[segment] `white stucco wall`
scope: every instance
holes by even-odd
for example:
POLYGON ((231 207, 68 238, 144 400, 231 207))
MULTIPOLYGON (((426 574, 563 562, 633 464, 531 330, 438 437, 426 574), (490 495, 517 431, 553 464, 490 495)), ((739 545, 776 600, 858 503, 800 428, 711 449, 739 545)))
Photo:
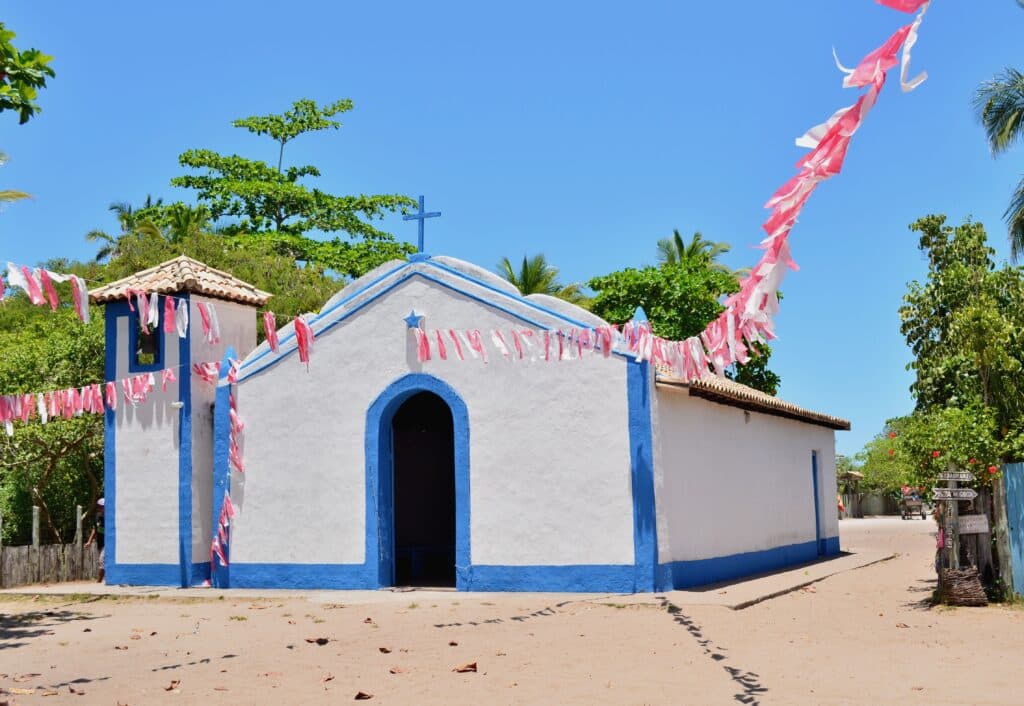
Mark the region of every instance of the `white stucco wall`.
MULTIPOLYGON (((193 363, 220 362, 228 346, 233 346, 239 359, 244 358, 256 345, 256 309, 251 306, 192 294, 190 298, 190 355, 193 363), (208 343, 203 335, 200 315, 197 305, 200 301, 210 304, 215 308, 220 328, 220 342, 215 344, 208 343)), ((212 407, 215 397, 215 387, 197 376, 189 374, 191 381, 192 419, 192 550, 194 563, 208 560, 212 533, 213 425, 212 407)))
MULTIPOLYGON (((119 387, 115 418, 116 528, 116 563, 179 563, 178 469, 180 412, 169 404, 179 399, 178 383, 170 383, 166 392, 160 390, 160 373, 156 372, 156 388, 145 404, 134 407, 126 403, 119 387)), ((135 374, 129 371, 129 316, 122 316, 117 319, 116 380, 135 374)), ((165 347, 163 367, 176 367, 179 363, 177 337, 173 334, 165 347)))
MULTIPOLYGON (((232 562, 360 564, 365 560, 365 440, 367 409, 387 386, 409 372, 424 372, 442 379, 454 388, 468 407, 471 480, 471 560, 473 564, 519 565, 633 564, 633 530, 625 363, 620 359, 589 355, 583 360, 543 363, 465 360, 417 362, 415 342, 403 319, 413 309, 425 316, 424 327, 487 328, 529 327, 511 316, 416 276, 317 338, 308 370, 294 355, 241 382, 237 391, 240 413, 245 422, 245 487, 231 489, 239 511, 232 534, 232 562)), ((553 319, 534 313, 546 325, 557 325, 553 319)))
POLYGON ((816 540, 811 451, 818 451, 819 503, 823 538, 837 537, 834 431, 830 429, 790 419, 752 412, 690 396, 686 389, 658 386, 654 395, 655 477, 660 562, 715 558, 816 540))

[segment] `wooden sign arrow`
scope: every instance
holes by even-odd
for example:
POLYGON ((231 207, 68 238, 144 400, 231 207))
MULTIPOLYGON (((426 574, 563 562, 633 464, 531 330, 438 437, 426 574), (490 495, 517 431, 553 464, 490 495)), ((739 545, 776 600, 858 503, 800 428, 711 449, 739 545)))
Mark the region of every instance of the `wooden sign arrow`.
POLYGON ((938 474, 938 480, 943 481, 948 481, 969 482, 974 480, 973 474, 968 471, 945 471, 938 474))
POLYGON ((974 489, 966 488, 958 488, 954 489, 948 488, 933 488, 933 498, 936 500, 972 500, 976 498, 978 494, 974 489))

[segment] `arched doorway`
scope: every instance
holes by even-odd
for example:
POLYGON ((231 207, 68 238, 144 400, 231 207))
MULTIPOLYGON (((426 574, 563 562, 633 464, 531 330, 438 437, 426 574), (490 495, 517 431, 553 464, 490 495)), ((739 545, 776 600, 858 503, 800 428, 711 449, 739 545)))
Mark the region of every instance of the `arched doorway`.
POLYGON ((441 586, 455 586, 456 523, 455 450, 452 410, 442 398, 431 392, 421 391, 409 397, 395 411, 391 423, 393 472, 394 585, 441 586))

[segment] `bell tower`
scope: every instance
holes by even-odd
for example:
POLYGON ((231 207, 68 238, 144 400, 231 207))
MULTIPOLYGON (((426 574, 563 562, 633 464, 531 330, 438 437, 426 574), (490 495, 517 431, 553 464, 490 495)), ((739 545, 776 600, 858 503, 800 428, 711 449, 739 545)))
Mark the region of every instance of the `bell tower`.
POLYGON ((117 383, 117 408, 106 410, 105 431, 106 581, 110 583, 193 586, 208 579, 213 486, 213 412, 216 387, 191 371, 205 363, 219 363, 229 346, 242 358, 256 347, 256 314, 272 295, 185 255, 90 291, 91 302, 105 305, 105 380, 117 383), (152 375, 153 387, 144 400, 125 391, 121 380, 152 375), (205 333, 203 313, 218 324, 219 332, 205 333))

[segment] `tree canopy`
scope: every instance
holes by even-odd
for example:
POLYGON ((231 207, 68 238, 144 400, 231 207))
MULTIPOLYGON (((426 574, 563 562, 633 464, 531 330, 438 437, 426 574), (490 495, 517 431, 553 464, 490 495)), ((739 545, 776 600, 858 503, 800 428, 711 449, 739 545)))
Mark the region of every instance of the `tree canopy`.
POLYGON ((55 77, 55 72, 49 64, 54 58, 34 48, 20 51, 11 42, 17 35, 0 22, 0 112, 11 110, 18 114, 20 125, 25 123, 42 110, 36 102, 39 89, 45 88, 47 79, 55 77))
MULTIPOLYGON (((738 281, 731 272, 710 267, 706 258, 683 258, 677 262, 639 268, 628 268, 589 280, 587 285, 597 293, 589 305, 593 312, 611 323, 621 324, 632 319, 637 306, 642 307, 656 335, 671 340, 681 340, 699 334, 722 310, 720 297, 738 290, 738 281)), ((727 372, 741 383, 775 395, 781 378, 766 367, 770 351, 766 345, 752 349, 752 361, 727 372)))
POLYGON ((416 203, 410 197, 397 194, 371 195, 334 195, 306 185, 305 181, 322 175, 315 165, 283 166, 285 144, 304 134, 341 127, 341 123, 330 118, 353 108, 353 102, 346 99, 321 107, 309 99, 295 101, 291 110, 282 113, 236 119, 232 124, 258 135, 270 137, 279 147, 277 168, 262 161, 234 155, 224 155, 208 149, 189 149, 179 156, 180 165, 196 171, 171 179, 171 185, 195 190, 200 203, 207 208, 212 219, 234 219, 221 230, 227 234, 271 243, 278 251, 321 268, 355 277, 388 260, 402 257, 414 251, 413 246, 400 242, 371 223, 389 213, 403 211, 416 203), (313 232, 346 234, 349 239, 318 240, 307 235, 313 232))

